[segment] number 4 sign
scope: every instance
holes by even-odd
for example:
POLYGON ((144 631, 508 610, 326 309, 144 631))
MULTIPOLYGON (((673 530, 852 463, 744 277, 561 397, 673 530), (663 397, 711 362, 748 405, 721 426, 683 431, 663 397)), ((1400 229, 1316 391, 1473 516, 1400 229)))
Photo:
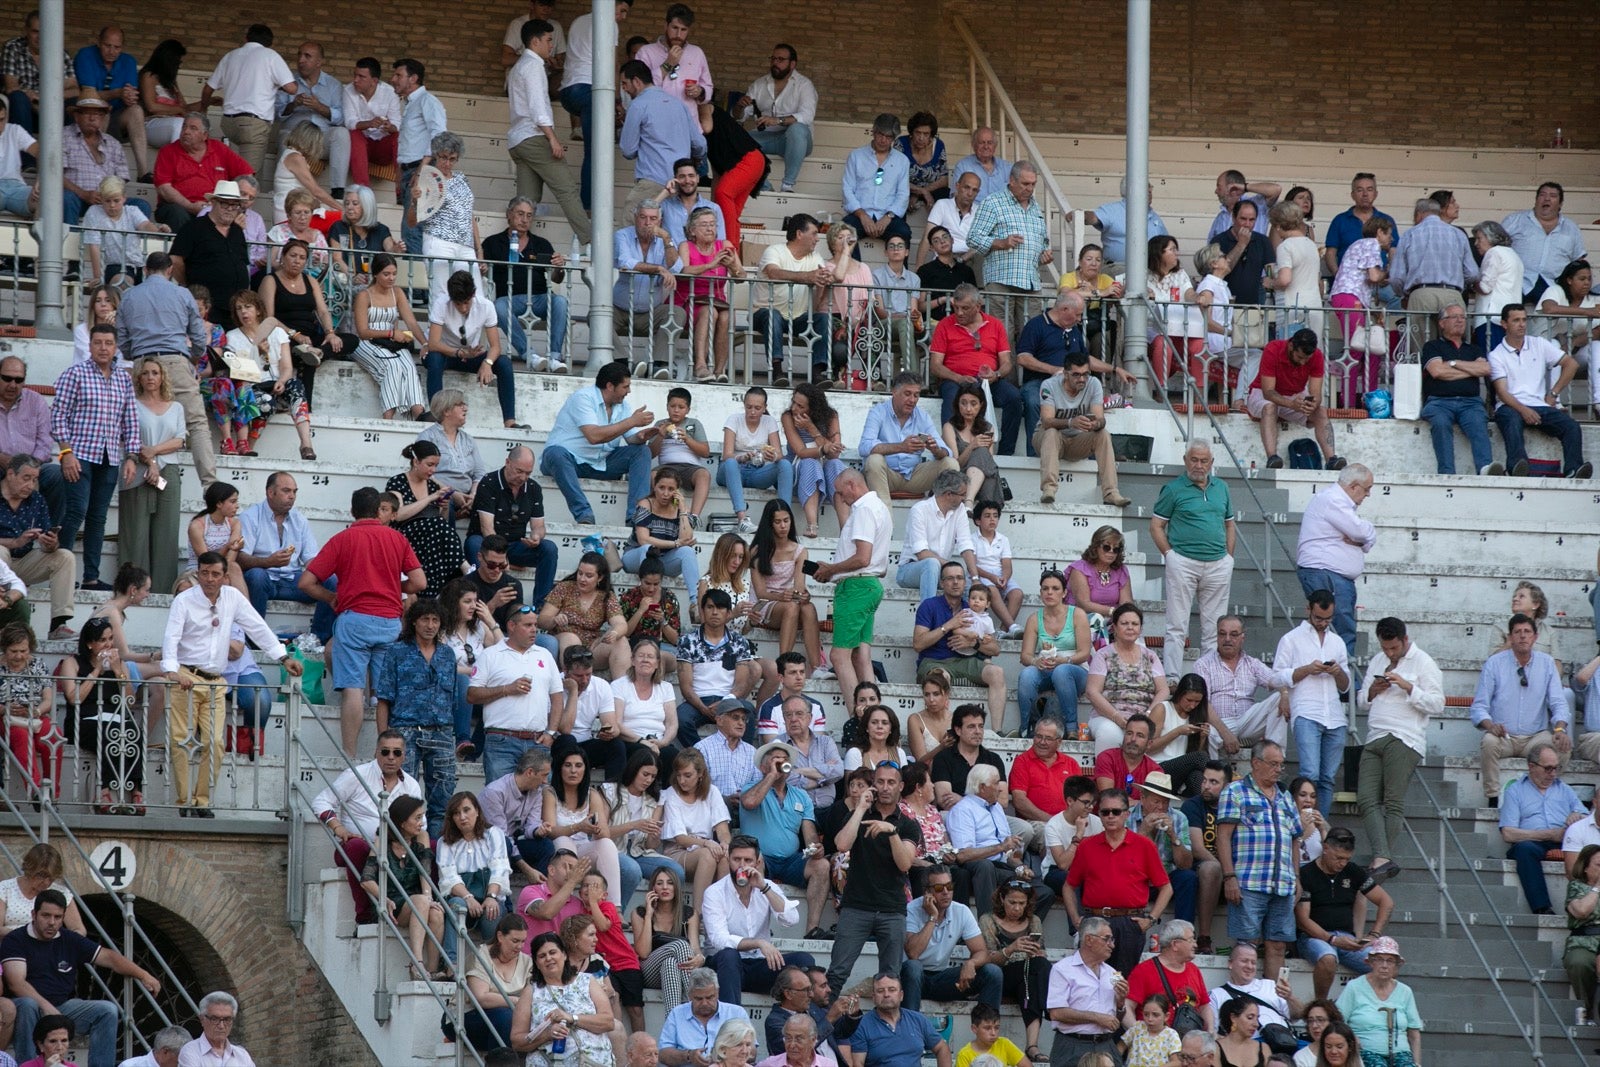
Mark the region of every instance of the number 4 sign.
POLYGON ((132 847, 123 841, 109 840, 100 843, 91 851, 90 864, 103 885, 110 891, 119 892, 129 887, 135 878, 137 870, 137 861, 132 847))

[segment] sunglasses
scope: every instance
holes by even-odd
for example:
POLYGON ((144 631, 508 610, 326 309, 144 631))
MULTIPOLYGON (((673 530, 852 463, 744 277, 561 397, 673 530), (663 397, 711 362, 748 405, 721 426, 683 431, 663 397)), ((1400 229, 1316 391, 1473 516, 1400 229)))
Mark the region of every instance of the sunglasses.
POLYGON ((12 384, 24 384, 26 380, 25 376, 0 375, 0 381, 12 384))
POLYGON ((1103 807, 1099 809, 1098 814, 1103 817, 1112 816, 1123 816, 1127 814, 1128 809, 1123 807, 1113 808, 1105 808, 1103 807))
POLYGON ((1517 673, 1519 680, 1519 685, 1524 688, 1529 687, 1529 680, 1524 666, 1517 666, 1517 673))
POLYGON ((880 166, 876 170, 873 181, 875 186, 881 186, 884 180, 885 174, 884 168, 880 166))
POLYGON ((878 769, 885 768, 892 768, 899 769, 901 765, 897 762, 892 760, 883 760, 878 762, 874 767, 878 769))
POLYGON ((1005 883, 1004 888, 1010 890, 1015 889, 1028 890, 1032 890, 1032 884, 1019 878, 1009 880, 1005 883))
POLYGON ((404 756, 404 748, 386 748, 379 748, 379 756, 404 756))
POLYGON ((537 609, 530 605, 521 605, 513 610, 510 614, 515 615, 520 615, 535 614, 537 609))

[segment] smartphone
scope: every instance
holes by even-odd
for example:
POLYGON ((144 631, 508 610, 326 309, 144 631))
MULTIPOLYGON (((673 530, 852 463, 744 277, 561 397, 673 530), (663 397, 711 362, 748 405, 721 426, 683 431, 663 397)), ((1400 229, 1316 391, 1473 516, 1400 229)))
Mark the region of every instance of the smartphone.
POLYGON ((1335 665, 1335 661, 1331 660, 1322 661, 1322 665, 1327 667, 1331 667, 1335 665))
POLYGON ((809 559, 804 562, 802 566, 803 572, 808 576, 814 576, 820 568, 820 563, 809 559))

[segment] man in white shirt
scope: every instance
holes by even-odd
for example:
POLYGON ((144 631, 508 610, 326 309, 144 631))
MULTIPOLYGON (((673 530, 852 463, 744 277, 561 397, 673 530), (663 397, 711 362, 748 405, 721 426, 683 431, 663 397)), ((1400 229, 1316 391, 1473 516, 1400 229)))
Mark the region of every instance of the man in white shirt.
POLYGON ((772 918, 788 928, 801 922, 798 902, 788 899, 777 884, 766 878, 760 846, 755 837, 741 834, 731 839, 728 849, 729 873, 706 889, 702 909, 705 953, 717 974, 719 999, 724 1003, 740 1004, 743 991, 770 993, 776 975, 786 966, 811 967, 815 959, 806 952, 780 953, 770 939, 772 918))
POLYGON ((230 1039, 237 1018, 238 1002, 232 995, 221 991, 214 991, 204 996, 197 1005, 203 1034, 184 1045, 178 1056, 178 1067, 255 1067, 253 1059, 243 1047, 233 1043, 230 1039))
POLYGON ((1508 304, 1501 311, 1501 324, 1505 332, 1504 340, 1489 353, 1491 383, 1496 397, 1494 420, 1501 431, 1506 446, 1506 468, 1513 477, 1527 476, 1528 468, 1524 439, 1525 430, 1530 427, 1561 440, 1563 452, 1563 472, 1568 478, 1589 479, 1594 471, 1591 464, 1583 460, 1581 427, 1560 405, 1559 396, 1576 374, 1578 363, 1551 340, 1527 334, 1527 310, 1522 304, 1508 304), (1559 366, 1559 373, 1553 384, 1549 379, 1550 368, 1559 366))
POLYGON ((747 121, 754 115, 755 123, 752 135, 765 154, 782 154, 785 166, 781 187, 782 192, 793 192, 805 159, 813 148, 812 130, 818 103, 817 91, 810 79, 797 71, 798 53, 792 45, 780 43, 774 45, 771 53, 769 74, 753 82, 745 95, 731 102, 734 109, 742 109, 741 118, 747 121))
POLYGON ((510 68, 518 62, 525 47, 521 36, 523 28, 530 21, 538 19, 551 23, 553 28, 553 47, 551 55, 547 62, 552 73, 561 74, 568 49, 565 32, 555 18, 555 0, 529 0, 527 14, 513 17, 508 23, 502 40, 501 61, 503 67, 510 68))
POLYGON ((117 1067, 178 1067, 180 1050, 190 1042, 191 1038, 187 1030, 178 1026, 168 1026, 158 1031, 150 1040, 151 1052, 122 1060, 117 1067))
POLYGON ((222 130, 234 151, 249 163, 254 173, 263 174, 268 143, 275 114, 277 91, 294 94, 296 87, 294 76, 281 56, 272 50, 273 32, 267 25, 256 23, 247 27, 245 44, 224 55, 203 88, 198 108, 203 114, 219 99, 223 108, 222 130))
POLYGON ((905 956, 900 972, 904 993, 903 1007, 919 1011, 924 996, 938 1000, 970 1000, 999 1009, 1003 978, 1001 969, 991 958, 971 907, 954 898, 953 875, 949 868, 937 863, 927 870, 923 895, 907 902, 905 956), (951 964, 952 951, 959 943, 970 951, 967 960, 951 964))
MULTIPOLYGON (((593 49, 592 13, 586 12, 575 19, 569 26, 559 97, 565 110, 579 118, 582 134, 586 141, 591 136, 593 49)), ((580 176, 580 197, 585 210, 592 208, 591 189, 591 153, 585 151, 580 176)), ((615 0, 615 21, 619 23, 626 20, 631 7, 631 0, 615 0)))
POLYGON ((526 605, 510 614, 505 625, 505 640, 486 649, 479 657, 477 672, 466 696, 471 703, 482 704, 485 739, 483 758, 485 779, 491 782, 512 771, 523 752, 536 746, 551 748, 557 736, 551 724, 562 720, 565 709, 563 681, 554 656, 534 642, 537 635, 536 610, 526 605))
POLYGON ((939 572, 946 561, 964 561, 968 575, 975 574, 977 567, 965 506, 966 478, 962 472, 942 469, 935 479, 931 496, 913 505, 908 514, 901 562, 897 570, 896 580, 899 587, 919 589, 919 602, 939 594, 939 572))
POLYGON ((334 863, 345 870, 355 905, 357 923, 371 923, 376 917, 372 899, 360 885, 360 874, 376 840, 382 812, 401 795, 425 799, 420 783, 404 771, 405 755, 404 736, 395 730, 386 730, 378 735, 374 760, 346 769, 314 798, 312 808, 335 840, 334 863))
POLYGON ((219 553, 205 552, 197 560, 197 584, 172 598, 162 646, 161 670, 178 681, 169 712, 169 752, 173 767, 179 812, 182 817, 213 818, 209 803, 212 778, 219 772, 226 715, 226 685, 221 673, 229 661, 229 639, 235 622, 292 676, 300 677, 304 665, 291 656, 242 593, 225 583, 227 562, 219 553), (201 757, 197 783, 191 784, 189 741, 194 732, 198 732, 201 757), (195 806, 190 806, 191 786, 195 806))
POLYGON ((1303 1017, 1304 1005, 1293 994, 1286 971, 1280 971, 1277 980, 1261 977, 1258 971, 1259 959, 1256 947, 1247 941, 1234 946, 1228 957, 1228 979, 1209 991, 1210 1002, 1214 1011, 1220 1013, 1222 1006, 1240 994, 1252 999, 1258 1007, 1258 1029, 1271 1025, 1289 1027, 1290 1020, 1303 1017))
MULTIPOLYGON (((957 259, 970 264, 981 283, 982 257, 968 247, 967 238, 974 216, 981 180, 977 174, 970 171, 951 181, 951 197, 937 201, 929 213, 927 230, 941 225, 950 232, 952 239, 952 250, 957 259)), ((920 264, 925 258, 924 250, 919 248, 917 260, 920 264)))
POLYGON ((547 66, 555 50, 555 26, 542 18, 529 18, 520 29, 523 52, 507 75, 510 105, 509 154, 514 165, 518 194, 538 204, 547 184, 580 241, 587 244, 591 239, 590 220, 579 194, 578 184, 564 160, 567 151, 556 134, 548 84, 547 66))
POLYGON ((1291 718, 1301 774, 1316 783, 1318 808, 1325 816, 1331 807, 1334 777, 1342 760, 1348 725, 1344 703, 1339 696, 1349 689, 1348 654, 1344 643, 1330 632, 1335 608, 1334 595, 1323 588, 1309 593, 1306 620, 1279 639, 1274 658, 1274 685, 1288 688, 1291 718))
POLYGON ((375 57, 363 57, 357 61, 351 82, 344 90, 344 123, 350 134, 350 180, 352 184, 371 186, 370 164, 396 165, 399 129, 403 114, 403 107, 393 87, 383 80, 381 65, 375 57))
POLYGON ((1367 869, 1370 877, 1379 882, 1399 872, 1399 867, 1390 860, 1401 834, 1405 795, 1416 767, 1426 753, 1426 734, 1431 715, 1443 712, 1444 698, 1441 672, 1433 659, 1410 641, 1404 621, 1394 616, 1380 619, 1374 629, 1382 651, 1371 659, 1365 683, 1358 692, 1358 703, 1368 716, 1367 733, 1359 764, 1358 804, 1373 858, 1367 869))
POLYGON ((833 605, 834 632, 830 656, 841 692, 853 693, 860 679, 872 678, 871 645, 874 634, 875 612, 883 597, 882 577, 887 573, 889 545, 892 537, 892 518, 887 505, 868 489, 864 476, 849 467, 835 481, 835 495, 851 508, 838 538, 833 562, 820 564, 812 576, 817 582, 833 582, 837 584, 833 605))
POLYGON ((1357 508, 1371 494, 1374 478, 1370 468, 1353 462, 1340 470, 1336 486, 1318 492, 1303 511, 1297 547, 1297 573, 1302 590, 1308 596, 1317 589, 1331 592, 1335 600, 1334 630, 1345 643, 1347 655, 1354 655, 1356 630, 1355 619, 1355 582, 1361 575, 1365 557, 1376 545, 1376 527, 1357 515, 1357 508))

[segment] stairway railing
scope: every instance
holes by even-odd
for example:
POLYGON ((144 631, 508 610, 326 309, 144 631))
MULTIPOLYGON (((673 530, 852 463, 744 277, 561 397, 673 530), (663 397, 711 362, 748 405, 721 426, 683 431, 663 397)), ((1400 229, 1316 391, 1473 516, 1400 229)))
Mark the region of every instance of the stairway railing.
POLYGON ((1403 824, 1413 846, 1424 859, 1428 873, 1440 894, 1440 937, 1448 936, 1448 919, 1452 917, 1512 1020, 1516 1023, 1528 1048, 1529 1062, 1541 1066, 1547 1062, 1543 1046, 1546 1021, 1554 1035, 1568 1047, 1578 1063, 1588 1065, 1590 1061, 1545 988, 1541 969, 1535 967, 1523 950, 1521 939, 1512 933, 1498 905, 1492 899, 1476 865, 1427 780, 1419 775, 1414 779, 1423 790, 1441 829, 1435 851, 1425 846, 1409 819, 1403 824), (1486 906, 1483 912, 1465 913, 1448 883, 1445 870, 1452 859, 1459 859, 1486 906), (1517 1009, 1517 1000, 1501 981, 1501 972, 1508 969, 1525 975, 1531 991, 1531 1005, 1527 1017, 1517 1009), (1495 930, 1504 938, 1504 946, 1494 946, 1499 965, 1491 964, 1478 932, 1495 930), (1505 955, 1508 949, 1515 962, 1505 955), (1485 921, 1485 911, 1492 921, 1485 921))

